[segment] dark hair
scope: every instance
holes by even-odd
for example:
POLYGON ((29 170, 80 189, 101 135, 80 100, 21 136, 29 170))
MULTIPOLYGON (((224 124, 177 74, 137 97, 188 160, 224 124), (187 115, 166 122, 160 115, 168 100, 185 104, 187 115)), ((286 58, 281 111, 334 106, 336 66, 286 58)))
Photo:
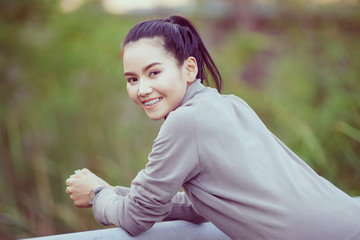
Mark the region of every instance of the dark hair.
POLYGON ((197 60, 198 70, 197 78, 209 85, 206 69, 210 72, 210 73, 218 91, 221 92, 223 85, 223 81, 217 68, 209 53, 204 45, 196 28, 189 20, 181 16, 174 15, 164 19, 155 19, 142 22, 134 26, 128 33, 124 41, 124 48, 128 43, 137 41, 143 38, 150 38, 159 37, 163 39, 165 50, 172 54, 180 65, 189 57, 192 56, 197 60))

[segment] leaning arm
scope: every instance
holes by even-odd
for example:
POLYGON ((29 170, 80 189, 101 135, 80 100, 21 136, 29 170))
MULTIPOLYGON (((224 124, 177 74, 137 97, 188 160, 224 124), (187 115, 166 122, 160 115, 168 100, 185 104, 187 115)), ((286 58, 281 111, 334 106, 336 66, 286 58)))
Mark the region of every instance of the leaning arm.
MULTIPOLYGON (((194 223, 200 223, 207 222, 207 220, 197 213, 193 207, 190 201, 184 192, 179 192, 171 199, 172 208, 168 216, 163 219, 163 221, 183 220, 188 221, 194 223)), ((118 186, 115 187, 115 191, 118 195, 123 196, 125 196, 130 193, 130 188, 126 187, 118 186)))
POLYGON ((184 119, 180 116, 177 117, 172 119, 168 118, 162 127, 157 138, 154 142, 153 149, 149 156, 149 161, 144 170, 140 171, 131 184, 131 188, 127 189, 122 187, 117 187, 116 192, 105 189, 96 195, 93 206, 93 211, 96 219, 105 225, 109 225, 113 224, 124 229, 132 235, 137 235, 147 230, 156 222, 165 220, 184 219, 196 222, 202 222, 206 220, 197 215, 186 197, 182 194, 178 195, 178 191, 183 184, 198 175, 200 168, 198 161, 197 145, 193 143, 195 133, 191 119, 184 119), (187 121, 186 127, 182 124, 187 121))

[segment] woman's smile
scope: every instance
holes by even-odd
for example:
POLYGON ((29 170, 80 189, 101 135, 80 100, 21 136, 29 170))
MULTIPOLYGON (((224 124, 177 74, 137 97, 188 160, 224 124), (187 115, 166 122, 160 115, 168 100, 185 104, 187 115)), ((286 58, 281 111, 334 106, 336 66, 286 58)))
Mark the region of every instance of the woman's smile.
POLYGON ((159 98, 155 98, 144 100, 143 103, 144 104, 146 109, 152 109, 156 107, 163 98, 161 97, 157 97, 159 98))

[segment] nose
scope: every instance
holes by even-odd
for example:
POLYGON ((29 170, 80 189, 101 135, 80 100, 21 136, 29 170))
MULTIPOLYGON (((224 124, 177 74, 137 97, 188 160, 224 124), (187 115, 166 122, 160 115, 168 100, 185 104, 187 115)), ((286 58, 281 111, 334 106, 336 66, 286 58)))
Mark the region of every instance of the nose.
POLYGON ((153 91, 150 81, 149 81, 145 79, 141 79, 139 82, 138 96, 142 96, 142 97, 147 95, 151 93, 153 91))

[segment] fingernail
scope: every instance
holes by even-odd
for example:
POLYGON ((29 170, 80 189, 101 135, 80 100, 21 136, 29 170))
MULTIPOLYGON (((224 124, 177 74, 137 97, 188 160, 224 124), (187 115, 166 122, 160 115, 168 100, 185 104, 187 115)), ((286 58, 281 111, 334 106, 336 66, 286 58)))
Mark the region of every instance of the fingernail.
POLYGON ((73 172, 78 173, 82 170, 78 169, 73 172))

